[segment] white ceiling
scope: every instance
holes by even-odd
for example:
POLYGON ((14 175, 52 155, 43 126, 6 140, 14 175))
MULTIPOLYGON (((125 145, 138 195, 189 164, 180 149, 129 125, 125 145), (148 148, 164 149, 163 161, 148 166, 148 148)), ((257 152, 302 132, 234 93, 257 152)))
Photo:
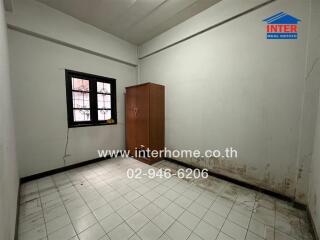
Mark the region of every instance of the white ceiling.
POLYGON ((51 7, 61 11, 91 25, 121 38, 135 44, 139 45, 149 40, 172 27, 180 23, 222 0, 37 0, 51 7))

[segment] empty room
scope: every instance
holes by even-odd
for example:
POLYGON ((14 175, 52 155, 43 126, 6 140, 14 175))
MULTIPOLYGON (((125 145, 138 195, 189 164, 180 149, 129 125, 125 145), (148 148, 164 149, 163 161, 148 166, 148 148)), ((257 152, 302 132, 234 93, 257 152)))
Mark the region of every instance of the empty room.
POLYGON ((0 240, 319 240, 320 228, 320 0, 0 0, 0 240))

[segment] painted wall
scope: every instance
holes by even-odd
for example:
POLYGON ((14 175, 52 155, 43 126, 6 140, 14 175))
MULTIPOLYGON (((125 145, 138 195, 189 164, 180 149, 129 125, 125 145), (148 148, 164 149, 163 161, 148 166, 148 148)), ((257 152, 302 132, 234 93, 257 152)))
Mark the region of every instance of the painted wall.
POLYGON ((12 104, 11 99, 11 84, 9 74, 8 48, 7 43, 7 32, 5 22, 3 5, 3 1, 0 1, 0 240, 13 240, 15 231, 16 208, 19 179, 16 160, 15 145, 12 104))
MULTIPOLYGON (((231 146, 238 150, 238 159, 211 159, 209 168, 214 171, 291 197, 295 196, 299 166, 298 149, 300 138, 301 115, 304 92, 306 41, 309 5, 307 1, 293 0, 280 0, 275 2, 212 30, 188 40, 140 61, 139 82, 153 82, 166 85, 166 146, 171 149, 198 149, 202 151, 209 149, 221 149, 231 146), (274 41, 266 40, 265 25, 262 20, 280 11, 284 11, 302 20, 299 26, 299 41, 274 41)), ((252 7, 262 1, 239 1, 225 0, 154 39, 139 48, 140 58, 164 46, 161 42, 170 43, 190 34, 193 28, 200 30, 252 7), (208 12, 212 16, 220 16, 209 18, 208 12)), ((204 167, 204 158, 192 160, 188 159, 179 159, 204 167)), ((298 199, 298 201, 305 202, 305 198, 298 199)))
POLYGON ((124 149, 124 87, 136 84, 136 68, 86 53, 15 31, 9 29, 9 46, 11 69, 13 84, 13 94, 16 123, 18 157, 21 177, 57 168, 74 163, 97 158, 97 149, 124 149), (117 78, 117 103, 118 125, 75 128, 69 130, 69 139, 67 147, 67 152, 70 156, 63 160, 68 132, 65 84, 65 68, 113 78, 117 78))
POLYGON ((137 84, 136 70, 137 58, 137 47, 125 41, 33 0, 14 0, 14 7, 13 12, 7 12, 6 17, 9 29, 9 48, 13 90, 14 108, 16 121, 17 151, 17 156, 20 168, 20 176, 23 177, 72 164, 92 159, 97 158, 97 149, 114 148, 124 148, 124 88, 129 85, 137 84), (70 69, 108 77, 117 78, 117 101, 118 125, 108 126, 73 128, 68 131, 65 89, 65 69, 70 69), (65 150, 68 156, 64 158, 65 150))
POLYGON ((75 45, 82 48, 99 53, 124 61, 134 64, 137 64, 137 48, 136 46, 114 36, 82 22, 72 17, 47 6, 46 5, 33 0, 14 0, 14 11, 6 13, 7 22, 9 25, 19 29, 37 34, 63 42, 67 44, 75 45))
POLYGON ((311 11, 311 22, 309 34, 308 59, 307 65, 308 79, 308 87, 307 89, 309 98, 308 101, 315 106, 318 111, 318 115, 316 121, 317 126, 316 127, 313 152, 310 170, 309 200, 308 201, 309 208, 313 218, 315 225, 317 229, 318 236, 320 236, 320 173, 319 175, 320 167, 320 147, 319 149, 320 141, 320 101, 319 97, 320 77, 320 30, 319 26, 320 20, 320 0, 312 0, 311 11))

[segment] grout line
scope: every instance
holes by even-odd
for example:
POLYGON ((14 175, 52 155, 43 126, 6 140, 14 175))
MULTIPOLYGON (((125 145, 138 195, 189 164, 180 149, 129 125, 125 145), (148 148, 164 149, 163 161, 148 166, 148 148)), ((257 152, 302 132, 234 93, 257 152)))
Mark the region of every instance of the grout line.
POLYGON ((40 203, 41 205, 41 210, 44 223, 46 233, 46 237, 48 238, 48 234, 46 221, 44 215, 44 210, 42 201, 40 192, 39 188, 39 184, 38 181, 36 182, 39 196, 40 203))
MULTIPOLYGON (((90 210, 97 221, 97 222, 103 230, 108 237, 109 237, 108 233, 109 233, 119 226, 124 222, 133 230, 134 234, 136 232, 126 223, 125 219, 124 219, 117 213, 117 209, 116 211, 110 203, 109 205, 109 201, 108 201, 101 195, 99 191, 98 192, 96 188, 89 180, 88 182, 88 178, 81 173, 81 174, 86 180, 95 190, 106 202, 114 211, 115 215, 116 213, 123 221, 116 226, 107 233, 103 227, 100 222, 101 221, 111 215, 112 213, 107 216, 99 221, 98 219, 93 212, 93 211, 88 205, 87 201, 84 199, 83 198, 80 192, 78 192, 83 200, 84 200, 87 206, 90 210)), ((122 208, 123 206, 122 207, 118 209, 118 210, 122 208)), ((76 190, 77 191, 78 191, 77 187, 76 190)), ((113 189, 111 186, 110 187, 113 189)), ((95 175, 97 175, 96 173, 95 175)), ((68 177, 69 179, 69 176, 68 177)))
MULTIPOLYGON (((50 177, 51 180, 52 178, 52 181, 55 187, 56 188, 60 198, 62 200, 62 204, 64 207, 70 220, 70 223, 71 224, 76 235, 75 235, 70 238, 71 240, 74 236, 78 236, 76 230, 72 221, 72 219, 66 206, 66 204, 65 204, 59 189, 54 178, 50 177)), ((67 225, 66 226, 70 225, 69 224, 67 225)), ((64 227, 60 228, 61 229, 64 227)))
MULTIPOLYGON (((223 232, 222 231, 223 228, 226 222, 227 221, 230 214, 235 204, 236 200, 238 197, 239 196, 237 196, 235 200, 234 200, 229 212, 228 213, 225 219, 223 224, 222 225, 218 235, 222 232, 223 233, 229 236, 228 234, 227 234, 223 232)), ((233 237, 230 236, 232 239, 233 237)), ((236 194, 238 195, 238 193, 236 194)), ((236 225, 238 225, 237 223, 236 225)))
MULTIPOLYGON (((93 211, 89 206, 87 200, 83 198, 82 194, 81 194, 72 181, 69 176, 69 174, 66 174, 68 178, 71 182, 77 192, 81 198, 81 199, 85 202, 86 208, 87 206, 90 211, 90 212, 94 217, 96 219, 97 223, 94 224, 81 232, 77 233, 76 233, 78 237, 82 232, 84 232, 85 231, 96 224, 100 224, 99 225, 105 233, 105 234, 101 239, 105 236, 107 236, 109 237, 107 233, 104 229, 100 222, 101 221, 105 218, 102 219, 99 221, 93 212, 93 211)), ((85 179, 88 184, 92 186, 92 185, 85 176, 83 176, 82 172, 80 172, 81 176, 85 179)), ((115 227, 115 228, 120 225, 120 224, 115 227)), ((102 195, 99 193, 98 191, 99 195, 102 195)), ((112 208, 111 204, 110 207, 112 208)), ((87 216, 89 214, 88 212, 87 216)), ((112 214, 111 212, 110 216, 112 214)), ((105 200, 104 197, 103 199, 105 200)), ((96 189, 95 187, 94 189, 96 189)))
MULTIPOLYGON (((204 220, 204 216, 210 211, 212 211, 210 209, 215 202, 218 197, 224 197, 220 195, 222 193, 217 193, 217 197, 216 198, 209 207, 206 212, 202 217, 199 222, 194 228, 195 230, 201 221, 203 221, 207 223, 211 226, 217 229, 217 227, 209 223, 208 221, 204 220)), ((225 220, 220 229, 218 229, 219 231, 217 237, 218 237, 224 224, 232 210, 234 205, 236 204, 236 200, 238 196, 237 197, 233 200, 233 204, 231 207, 229 212, 227 216, 223 216, 213 211, 216 214, 224 218, 225 220)), ((232 223, 248 231, 249 227, 249 223, 247 228, 245 228, 237 223, 231 220, 230 220, 232 223)), ((194 181, 189 182, 184 179, 182 179, 186 182, 191 185, 193 185, 203 190, 203 189, 193 182, 194 181)), ((173 167, 165 163, 171 163, 168 161, 163 160, 166 161, 162 164, 166 167, 171 169, 173 167)), ((195 201, 203 194, 201 194, 189 205, 191 206, 193 202, 197 202, 195 201)), ((172 169, 174 170, 176 171, 180 169, 179 167, 180 165, 176 164, 179 169, 172 169)), ((251 214, 250 217, 252 216, 253 211, 251 210, 250 209, 251 214)), ((192 229, 191 232, 197 235, 198 236, 192 229)), ((192 214, 194 217, 195 215, 192 213, 190 213, 188 210, 188 213, 192 214)), ((234 238, 225 233, 223 234, 225 234, 234 239, 234 238)), ((257 192, 254 191, 255 197, 257 193, 257 192)), ((226 184, 222 190, 220 192, 228 185, 226 184)), ((199 204, 199 205, 203 207, 203 205, 199 204)), ((242 215, 242 214, 235 210, 237 212, 242 215)), ((203 191, 207 191, 209 190, 205 190, 203 191)), ((185 227, 186 227, 189 229, 186 225, 185 227)), ((183 214, 182 212, 181 216, 183 214)), ((200 217, 196 216, 197 217, 199 218, 200 217)), ((200 236, 199 237, 202 239, 200 236)), ((238 195, 238 191, 237 194, 238 195)))
POLYGON ((251 212, 250 218, 247 229, 245 237, 246 240, 249 230, 249 229, 253 215, 254 210, 256 206, 255 205, 257 204, 257 200, 258 194, 257 192, 253 193, 255 194, 255 198, 254 203, 253 210, 249 211, 251 212))
MULTIPOLYGON (((179 219, 188 209, 183 207, 179 205, 173 201, 169 200, 173 203, 174 203, 183 209, 185 210, 176 218, 175 217, 173 223, 169 225, 165 231, 163 231, 163 234, 158 238, 160 238, 164 235, 166 234, 167 236, 166 232, 173 224, 177 222, 181 224, 187 228, 187 229, 191 230, 189 236, 188 234, 188 239, 190 236, 193 232, 194 231, 190 229, 183 224, 178 221, 178 217, 179 219)), ((198 197, 197 197, 193 200, 191 202, 189 206, 191 206, 194 202, 195 204, 196 199, 197 199, 201 196, 201 192, 198 197)), ((187 198, 191 200, 191 199, 187 197, 182 193, 180 193, 176 192, 181 195, 182 195, 187 198)), ((193 214, 188 211, 190 214, 195 215, 193 214)), ((173 218, 172 216, 168 214, 169 216, 173 218)), ((170 178, 174 177, 175 176, 171 176, 170 178)), ((167 213, 163 210, 163 213, 164 211, 167 215, 167 213)), ((163 196, 164 197, 166 198, 167 197, 163 196)), ((168 207, 170 205, 169 203, 168 207)), ((198 225, 197 223, 196 227, 198 225)), ((190 188, 189 186, 188 189, 190 188)), ((174 191, 173 188, 172 190, 174 191)), ((170 190, 166 191, 167 192, 170 190)), ((188 190, 184 191, 185 192, 188 190)), ((176 198, 177 199, 180 197, 176 198)), ((199 218, 198 215, 197 217, 199 218)), ((199 223, 201 220, 200 218, 200 220, 199 223)), ((162 194, 164 195, 164 193, 162 194)))

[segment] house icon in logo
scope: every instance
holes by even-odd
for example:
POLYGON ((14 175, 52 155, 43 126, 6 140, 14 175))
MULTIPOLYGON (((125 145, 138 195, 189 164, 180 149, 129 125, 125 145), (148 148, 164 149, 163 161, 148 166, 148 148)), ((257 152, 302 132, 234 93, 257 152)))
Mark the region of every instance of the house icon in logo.
POLYGON ((281 12, 274 15, 263 20, 263 21, 267 23, 267 39, 297 39, 298 37, 298 23, 302 21, 286 13, 282 12, 281 12))

